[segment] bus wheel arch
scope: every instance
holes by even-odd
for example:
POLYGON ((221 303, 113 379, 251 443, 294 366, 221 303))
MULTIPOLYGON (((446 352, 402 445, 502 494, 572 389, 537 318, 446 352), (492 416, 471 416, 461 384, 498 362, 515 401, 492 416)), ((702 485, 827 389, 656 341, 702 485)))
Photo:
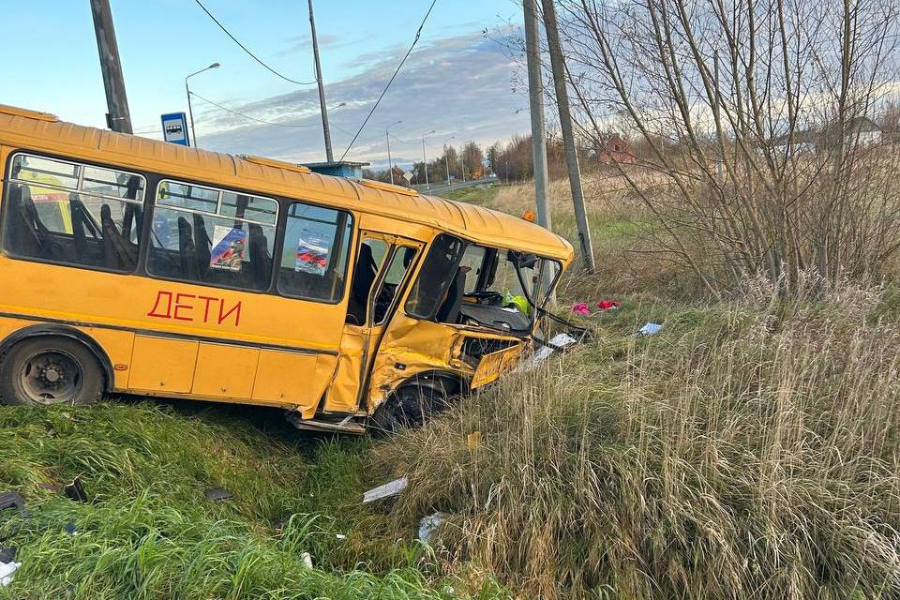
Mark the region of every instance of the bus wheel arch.
POLYGON ((426 371, 414 375, 399 384, 375 410, 370 419, 370 427, 375 432, 390 433, 406 428, 418 427, 424 424, 429 416, 446 408, 450 399, 468 389, 467 382, 457 374, 445 371, 426 371))
POLYGON ((47 373, 42 378, 42 383, 59 390, 64 403, 87 404, 98 400, 114 385, 114 373, 112 364, 105 352, 91 337, 77 329, 62 325, 47 324, 29 326, 12 333, 0 343, 0 400, 6 403, 21 403, 40 404, 44 402, 29 401, 24 398, 40 391, 32 388, 36 385, 32 380, 26 386, 23 382, 24 373, 35 367, 43 367, 47 373), (71 389, 64 388, 69 375, 68 385, 71 389), (27 364, 22 361, 33 361, 27 364))

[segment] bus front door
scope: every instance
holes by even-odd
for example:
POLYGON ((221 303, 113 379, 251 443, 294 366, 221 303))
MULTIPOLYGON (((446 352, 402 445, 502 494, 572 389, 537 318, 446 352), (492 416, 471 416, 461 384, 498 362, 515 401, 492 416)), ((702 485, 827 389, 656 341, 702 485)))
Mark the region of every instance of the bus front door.
POLYGON ((397 308, 397 304, 409 282, 409 276, 424 244, 413 240, 376 232, 362 231, 351 287, 347 316, 341 343, 341 352, 335 377, 327 395, 324 413, 366 413, 365 406, 361 406, 372 362, 386 327, 397 308))

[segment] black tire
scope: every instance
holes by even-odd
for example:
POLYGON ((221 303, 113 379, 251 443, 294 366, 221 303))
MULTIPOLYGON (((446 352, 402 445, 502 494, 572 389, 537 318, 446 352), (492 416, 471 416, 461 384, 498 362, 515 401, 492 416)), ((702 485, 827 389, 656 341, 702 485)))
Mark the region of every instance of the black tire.
POLYGON ((416 384, 410 384, 402 386, 385 402, 377 408, 370 422, 370 429, 376 433, 392 433, 403 429, 420 427, 434 414, 446 408, 448 404, 448 391, 441 380, 431 380, 428 385, 416 384))
POLYGON ((76 405, 90 404, 99 401, 103 395, 104 378, 101 368, 91 351, 82 344, 72 339, 50 336, 30 338, 17 343, 5 354, 0 365, 0 401, 7 404, 24 405, 42 405, 46 406, 59 404, 76 405))

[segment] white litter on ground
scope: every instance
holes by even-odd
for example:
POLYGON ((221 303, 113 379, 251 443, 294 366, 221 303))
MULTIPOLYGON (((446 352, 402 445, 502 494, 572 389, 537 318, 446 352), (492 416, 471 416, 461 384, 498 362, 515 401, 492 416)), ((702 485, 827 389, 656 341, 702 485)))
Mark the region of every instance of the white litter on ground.
POLYGON ((21 563, 13 562, 5 564, 0 563, 0 587, 8 586, 12 581, 12 575, 21 565, 21 563))
MULTIPOLYGON (((542 345, 528 360, 521 363, 515 370, 516 372, 529 371, 535 368, 542 362, 552 355, 556 350, 549 346, 542 345)), ((554 336, 548 343, 554 346, 561 348, 565 348, 573 344, 577 343, 577 339, 566 333, 561 333, 554 336)))
POLYGON ((444 521, 447 516, 443 513, 438 512, 422 518, 419 523, 418 537, 422 542, 430 543, 431 537, 444 521))
POLYGON ((407 477, 403 477, 369 490, 364 493, 363 498, 363 503, 369 503, 376 500, 393 496, 398 494, 405 490, 409 483, 407 477))

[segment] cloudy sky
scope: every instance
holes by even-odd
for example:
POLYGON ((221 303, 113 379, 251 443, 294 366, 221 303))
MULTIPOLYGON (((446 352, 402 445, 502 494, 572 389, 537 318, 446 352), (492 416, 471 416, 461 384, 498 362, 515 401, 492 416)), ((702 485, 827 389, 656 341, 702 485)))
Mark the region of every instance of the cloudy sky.
MULTIPOLYGON (((150 137, 159 137, 159 114, 186 110, 184 75, 217 61, 223 66, 190 79, 200 146, 235 153, 251 153, 299 161, 324 160, 324 152, 316 86, 289 83, 264 70, 225 36, 193 0, 112 0, 113 9, 135 131, 150 137)), ((516 60, 498 39, 518 35, 522 9, 512 0, 438 0, 418 45, 347 158, 386 165, 385 128, 391 125, 391 149, 394 162, 407 163, 422 158, 422 134, 435 130, 426 139, 428 156, 436 156, 446 141, 456 144, 469 140, 488 144, 528 130, 527 97, 515 83, 523 77, 516 60)), ((19 58, 0 65, 0 102, 48 111, 75 122, 103 127, 106 108, 88 0, 33 0, 4 8, 6 22, 18 25, 0 36, 0 47, 6 56, 19 58)), ((431 0, 316 0, 316 19, 336 158, 341 156, 410 44, 431 0)), ((234 35, 277 71, 300 82, 313 82, 314 76, 306 2, 299 0, 200 0, 234 35)))

